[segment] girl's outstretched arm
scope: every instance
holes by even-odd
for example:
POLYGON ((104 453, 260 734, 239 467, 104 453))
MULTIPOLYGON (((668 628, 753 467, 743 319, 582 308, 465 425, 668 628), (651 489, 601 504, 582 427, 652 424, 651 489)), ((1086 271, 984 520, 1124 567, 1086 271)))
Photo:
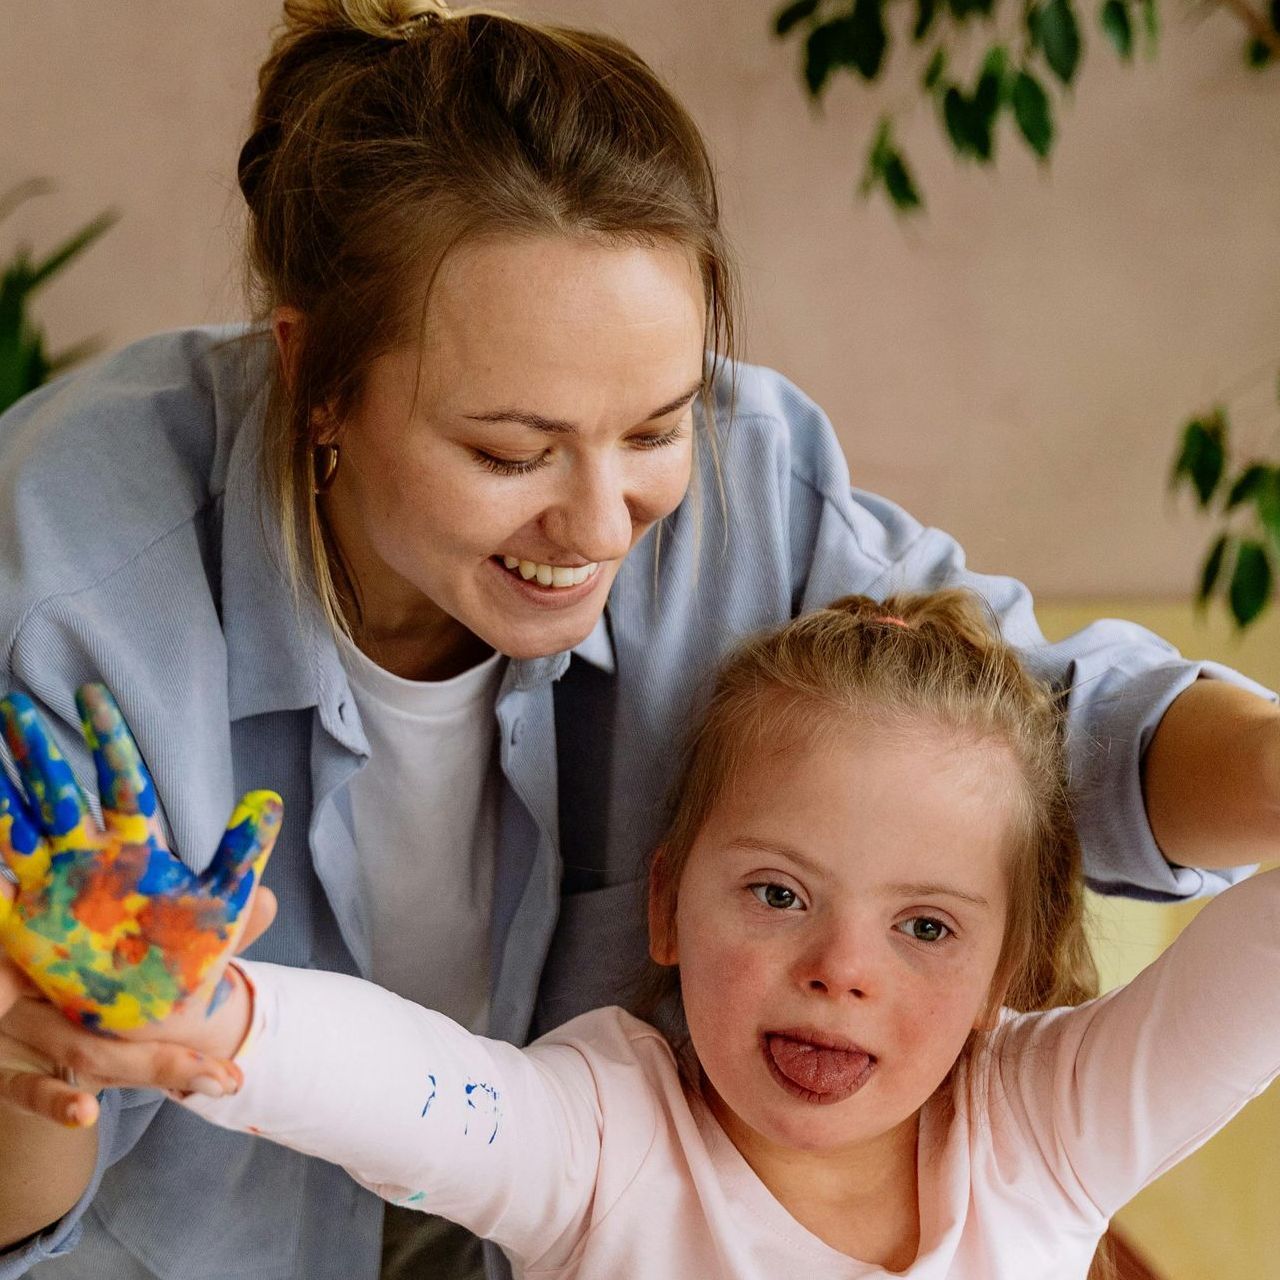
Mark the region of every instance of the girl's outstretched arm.
MULTIPOLYGON (((570 1251, 594 1210, 604 1124, 592 1064, 571 1044, 538 1044, 527 1050, 473 1035, 446 1017, 357 978, 255 962, 239 962, 255 993, 252 1028, 239 1060, 246 1082, 236 1095, 218 1100, 193 1095, 183 1105, 218 1125, 255 1134, 344 1166, 358 1181, 387 1200, 444 1216, 497 1243, 526 1264, 570 1251)), ((652 1127, 642 1097, 620 1127, 652 1127)), ((627 1143, 639 1163, 649 1142, 627 1143)), ((597 1011, 588 1018, 623 1018, 619 1011, 597 1011)))

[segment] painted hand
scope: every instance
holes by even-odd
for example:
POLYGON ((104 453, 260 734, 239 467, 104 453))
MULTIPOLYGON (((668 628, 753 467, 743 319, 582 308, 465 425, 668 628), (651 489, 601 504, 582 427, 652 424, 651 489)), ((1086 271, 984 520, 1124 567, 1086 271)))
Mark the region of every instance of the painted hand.
POLYGON ((278 833, 284 807, 275 792, 255 791, 242 797, 209 868, 197 876, 168 851, 158 822, 154 786, 120 712, 104 685, 88 684, 76 693, 84 735, 96 763, 105 830, 94 822, 70 770, 29 698, 17 693, 0 701, 0 720, 23 785, 20 793, 0 771, 0 855, 18 881, 13 902, 0 895, 0 945, 47 999, 74 1022, 98 1032, 123 1033, 193 1010, 209 1010, 247 920, 246 909, 278 833))

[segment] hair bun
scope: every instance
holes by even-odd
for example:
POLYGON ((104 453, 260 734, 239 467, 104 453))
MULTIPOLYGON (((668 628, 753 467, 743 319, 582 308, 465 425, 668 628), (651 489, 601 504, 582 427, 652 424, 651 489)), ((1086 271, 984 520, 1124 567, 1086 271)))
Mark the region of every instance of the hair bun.
POLYGON ((315 32, 356 31, 376 38, 402 39, 416 32, 420 23, 447 18, 452 13, 444 0, 284 0, 284 16, 288 33, 296 37, 315 32))

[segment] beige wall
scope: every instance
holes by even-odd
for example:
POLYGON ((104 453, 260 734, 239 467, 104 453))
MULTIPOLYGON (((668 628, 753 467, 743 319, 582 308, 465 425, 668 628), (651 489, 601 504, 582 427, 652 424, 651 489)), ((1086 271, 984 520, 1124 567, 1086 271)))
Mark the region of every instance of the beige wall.
MULTIPOLYGON (((875 104, 852 84, 832 94, 824 120, 810 113, 798 88, 794 51, 767 36, 772 0, 560 0, 539 6, 570 21, 603 26, 629 39, 668 76, 708 132, 722 171, 727 208, 748 281, 750 355, 787 371, 831 412, 859 481, 959 535, 978 567, 1018 574, 1042 595, 1175 594, 1185 590, 1206 532, 1165 500, 1163 483, 1175 427, 1183 415, 1252 371, 1265 370, 1248 400, 1259 431, 1275 421, 1266 366, 1280 360, 1280 199, 1278 73, 1249 77, 1240 66, 1238 28, 1216 12, 1191 25, 1168 5, 1166 42, 1158 62, 1123 71, 1095 40, 1050 171, 1038 171, 1006 129, 998 174, 955 166, 922 107, 903 133, 930 196, 931 214, 904 229, 881 205, 857 203, 852 194, 875 104)), ((44 243, 107 203, 126 215, 108 241, 49 291, 43 313, 62 341, 100 330, 117 344, 156 328, 234 316, 241 310, 234 247, 239 215, 231 172, 277 0, 185 0, 180 4, 47 0, 2 6, 0 48, 0 182, 47 173, 62 190, 0 231, 1 250, 19 228, 44 243)))

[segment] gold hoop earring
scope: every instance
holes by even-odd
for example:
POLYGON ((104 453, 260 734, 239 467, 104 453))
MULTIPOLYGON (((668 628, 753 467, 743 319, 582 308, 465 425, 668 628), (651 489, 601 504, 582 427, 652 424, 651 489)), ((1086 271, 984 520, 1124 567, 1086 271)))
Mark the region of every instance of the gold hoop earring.
POLYGON ((340 450, 337 444, 321 444, 314 447, 312 451, 313 483, 313 492, 318 495, 328 492, 336 478, 340 461, 340 450))

